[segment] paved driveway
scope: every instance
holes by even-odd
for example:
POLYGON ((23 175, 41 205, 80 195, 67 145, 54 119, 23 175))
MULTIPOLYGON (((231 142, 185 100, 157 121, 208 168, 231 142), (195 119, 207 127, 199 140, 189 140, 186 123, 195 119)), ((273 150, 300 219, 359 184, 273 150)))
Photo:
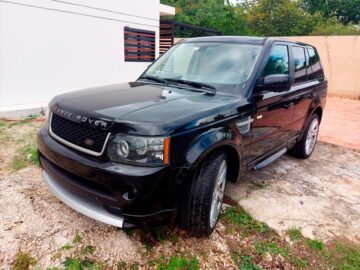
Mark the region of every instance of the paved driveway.
POLYGON ((240 184, 228 185, 227 194, 241 204, 247 210, 258 219, 265 222, 276 230, 281 232, 293 226, 302 228, 304 235, 308 237, 326 239, 336 236, 349 238, 354 241, 360 242, 360 132, 360 101, 329 97, 320 128, 319 140, 314 153, 308 160, 299 160, 286 155, 270 165, 258 171, 249 172, 240 184))
POLYGON ((227 194, 238 202, 256 218, 264 222, 281 233, 291 227, 298 227, 302 229, 304 235, 311 238, 329 239, 335 236, 347 238, 360 243, 360 151, 353 150, 325 143, 318 143, 312 156, 307 160, 299 160, 287 155, 284 156, 270 165, 258 171, 249 172, 241 183, 228 185, 227 194))
POLYGON ((320 129, 319 140, 322 141, 344 146, 347 147, 360 150, 360 100, 355 100, 345 99, 333 97, 328 97, 327 102, 320 129))

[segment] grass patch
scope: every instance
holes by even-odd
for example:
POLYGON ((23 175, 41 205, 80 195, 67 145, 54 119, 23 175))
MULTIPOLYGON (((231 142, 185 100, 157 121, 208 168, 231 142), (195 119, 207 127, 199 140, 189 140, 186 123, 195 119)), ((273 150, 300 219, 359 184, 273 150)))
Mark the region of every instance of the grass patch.
POLYGON ((263 233, 268 232, 270 231, 269 227, 265 224, 258 221, 252 218, 252 216, 239 206, 234 206, 232 207, 228 207, 225 211, 225 212, 221 214, 221 218, 225 223, 235 225, 236 229, 240 230, 244 237, 245 236, 246 236, 253 233, 263 233))
POLYGON ((11 270, 25 270, 30 269, 30 267, 35 265, 37 262, 31 255, 25 252, 21 252, 17 253, 13 262, 11 270))
POLYGON ((107 268, 105 264, 94 260, 89 257, 95 252, 95 246, 89 245, 82 245, 82 239, 78 233, 74 237, 71 243, 66 244, 60 247, 54 257, 52 258, 61 261, 62 268, 45 268, 48 269, 54 269, 61 270, 59 269, 70 270, 81 270, 85 269, 98 270, 106 269, 107 268), (68 253, 72 253, 72 256, 67 256, 63 258, 64 252, 68 253))
POLYGON ((292 260, 293 265, 297 268, 306 268, 308 265, 308 260, 306 259, 302 259, 297 257, 293 257, 292 260))
POLYGON ((231 257, 232 257, 233 261, 237 264, 239 270, 261 270, 262 268, 254 263, 252 257, 248 255, 243 254, 238 252, 234 252, 236 253, 233 253, 231 257))
POLYGON ((308 246, 309 247, 314 250, 321 252, 324 251, 324 245, 325 247, 324 243, 320 240, 306 239, 305 241, 308 246))
POLYGON ((268 187, 268 184, 264 183, 257 182, 251 181, 253 182, 250 182, 252 186, 250 187, 253 189, 264 189, 268 187))
POLYGON ((296 227, 292 227, 287 230, 287 234, 289 235, 291 241, 294 242, 298 241, 302 238, 302 234, 301 229, 296 227))
POLYGON ((329 252, 331 264, 337 269, 344 270, 359 270, 360 268, 360 246, 358 245, 350 244, 338 243, 340 242, 336 243, 335 248, 330 249, 329 252))
POLYGON ((2 142, 7 141, 11 138, 10 134, 6 128, 5 129, 6 125, 2 122, 0 122, 0 124, 3 124, 1 125, 0 126, 0 141, 2 142))
POLYGON ((155 231, 154 234, 155 240, 160 243, 164 243, 165 241, 169 241, 173 243, 175 243, 178 241, 179 237, 179 236, 174 228, 172 228, 165 226, 167 227, 162 227, 155 231))
POLYGON ((17 154, 15 155, 13 160, 12 167, 15 170, 19 170, 24 168, 30 163, 35 165, 36 166, 40 167, 40 161, 38 153, 37 147, 33 145, 25 145, 17 150, 17 154))
POLYGON ((167 261, 163 258, 165 257, 160 258, 156 263, 156 269, 159 270, 196 270, 200 269, 200 265, 198 259, 195 257, 188 258, 184 256, 181 257, 173 256, 167 261))
POLYGON ((263 255, 268 252, 273 255, 282 255, 285 259, 289 259, 290 257, 290 249, 288 246, 284 246, 284 247, 280 245, 276 242, 274 241, 270 241, 272 242, 256 242, 255 245, 255 249, 257 253, 263 255))

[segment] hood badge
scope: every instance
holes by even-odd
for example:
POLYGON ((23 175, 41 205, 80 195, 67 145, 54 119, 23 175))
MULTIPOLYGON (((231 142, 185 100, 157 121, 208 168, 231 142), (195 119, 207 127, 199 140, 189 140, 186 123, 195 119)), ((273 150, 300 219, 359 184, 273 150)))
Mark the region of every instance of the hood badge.
POLYGON ((85 123, 90 125, 94 127, 97 127, 105 129, 108 127, 109 122, 108 122, 104 120, 96 119, 80 115, 74 113, 60 108, 57 106, 56 105, 53 109, 55 113, 56 112, 59 115, 70 120, 74 120, 77 122, 85 123))

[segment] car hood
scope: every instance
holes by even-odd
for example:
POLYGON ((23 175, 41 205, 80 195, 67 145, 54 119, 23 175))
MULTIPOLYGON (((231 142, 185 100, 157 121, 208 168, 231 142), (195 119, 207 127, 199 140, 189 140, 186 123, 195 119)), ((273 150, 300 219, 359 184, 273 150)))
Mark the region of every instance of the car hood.
POLYGON ((246 100, 240 97, 229 96, 222 94, 217 94, 213 96, 205 93, 182 89, 174 87, 143 83, 133 82, 99 87, 76 91, 60 95, 54 98, 50 104, 50 110, 55 113, 74 121, 92 124, 97 120, 105 121, 108 125, 99 127, 132 134, 151 135, 159 135, 170 134, 182 131, 210 123, 239 113, 239 108, 247 104, 246 100))

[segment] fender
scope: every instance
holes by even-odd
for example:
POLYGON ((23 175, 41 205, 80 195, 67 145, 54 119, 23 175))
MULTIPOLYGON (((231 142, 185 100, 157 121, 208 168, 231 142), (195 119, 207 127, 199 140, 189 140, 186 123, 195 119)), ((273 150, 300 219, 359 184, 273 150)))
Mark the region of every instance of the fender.
POLYGON ((187 166, 195 167, 201 163, 203 159, 207 156, 207 154, 220 147, 225 146, 233 148, 237 153, 240 162, 240 155, 238 147, 235 143, 233 139, 233 135, 230 129, 222 127, 215 128, 210 129, 196 137, 191 143, 186 152, 183 164, 187 166))

